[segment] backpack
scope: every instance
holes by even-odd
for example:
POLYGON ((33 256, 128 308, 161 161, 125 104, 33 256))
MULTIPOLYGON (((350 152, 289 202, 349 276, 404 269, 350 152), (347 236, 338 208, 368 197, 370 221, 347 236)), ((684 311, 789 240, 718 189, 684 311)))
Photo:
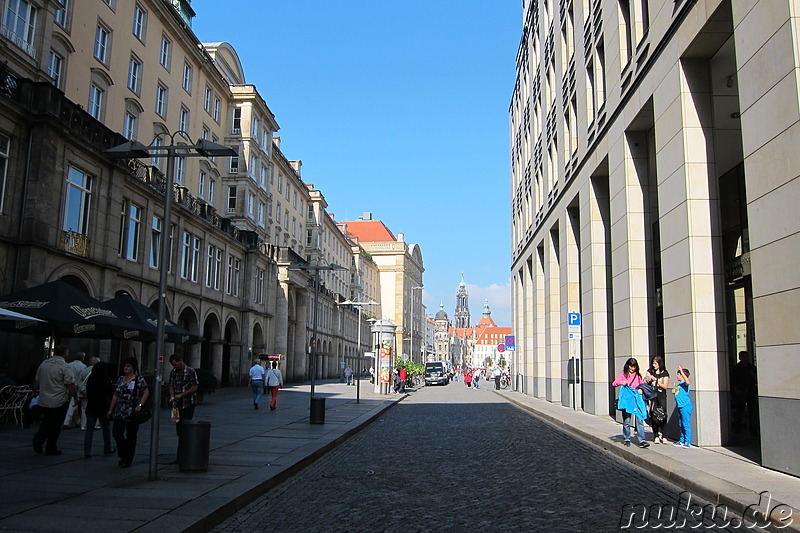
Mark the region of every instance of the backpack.
POLYGON ((663 426, 667 419, 666 410, 660 405, 656 404, 651 408, 650 413, 650 417, 651 423, 654 423, 659 426, 663 426))

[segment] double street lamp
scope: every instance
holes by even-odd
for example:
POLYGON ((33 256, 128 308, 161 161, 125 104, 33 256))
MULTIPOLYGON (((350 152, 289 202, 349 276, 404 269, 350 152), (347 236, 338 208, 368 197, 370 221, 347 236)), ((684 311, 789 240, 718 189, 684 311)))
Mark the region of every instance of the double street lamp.
POLYGON ((361 311, 360 307, 363 306, 379 305, 378 302, 371 301, 363 302, 347 300, 338 304, 339 305, 351 305, 358 308, 357 312, 358 314, 357 339, 358 368, 356 380, 357 399, 356 403, 360 403, 360 381, 362 370, 363 358, 363 354, 361 351, 361 311))
POLYGON ((290 266, 288 270, 303 271, 313 273, 314 285, 314 302, 312 335, 310 355, 311 359, 310 366, 311 375, 310 398, 310 414, 309 421, 313 424, 319 424, 324 423, 324 415, 325 405, 324 398, 315 399, 315 387, 317 352, 318 299, 319 297, 319 271, 347 270, 346 267, 336 264, 320 265, 318 263, 314 265, 307 264, 290 266))
POLYGON ((176 135, 192 141, 184 130, 179 130, 172 134, 166 133, 158 134, 153 140, 169 139, 170 144, 155 144, 147 146, 137 141, 129 141, 105 151, 109 156, 119 159, 167 158, 166 184, 164 190, 163 232, 159 243, 160 249, 159 272, 159 292, 156 347, 156 367, 153 391, 153 415, 151 421, 149 480, 157 480, 157 469, 160 409, 164 355, 164 338, 165 334, 167 278, 169 255, 169 236, 174 188, 175 161, 176 157, 215 157, 238 156, 238 152, 231 148, 202 138, 194 144, 176 144, 176 135))

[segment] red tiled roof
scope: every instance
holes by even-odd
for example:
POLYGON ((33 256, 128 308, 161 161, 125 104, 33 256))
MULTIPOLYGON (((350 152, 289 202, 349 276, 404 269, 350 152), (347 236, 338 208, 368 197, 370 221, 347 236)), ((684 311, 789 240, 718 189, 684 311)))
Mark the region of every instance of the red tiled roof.
POLYGON ((385 242, 396 241, 395 237, 389 229, 380 220, 364 220, 362 221, 347 221, 339 223, 346 225, 346 235, 350 238, 354 238, 361 242, 385 242))

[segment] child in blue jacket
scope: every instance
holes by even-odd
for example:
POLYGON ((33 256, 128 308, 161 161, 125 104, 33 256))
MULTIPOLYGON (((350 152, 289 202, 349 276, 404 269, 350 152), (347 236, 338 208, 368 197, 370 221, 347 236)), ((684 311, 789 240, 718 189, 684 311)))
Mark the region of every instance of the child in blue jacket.
POLYGON ((672 391, 675 397, 678 412, 681 437, 673 446, 680 447, 691 448, 691 415, 693 411, 693 405, 689 393, 690 388, 689 371, 678 365, 677 376, 678 383, 673 387, 672 391))

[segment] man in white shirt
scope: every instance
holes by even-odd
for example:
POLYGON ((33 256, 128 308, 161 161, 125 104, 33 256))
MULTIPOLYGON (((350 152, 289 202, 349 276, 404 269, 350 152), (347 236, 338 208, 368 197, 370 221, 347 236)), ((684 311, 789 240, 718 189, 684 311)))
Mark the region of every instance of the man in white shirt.
POLYGON ((271 394, 270 410, 275 410, 279 387, 280 389, 283 384, 283 380, 281 372, 277 367, 277 361, 273 361, 271 366, 273 367, 267 371, 266 378, 266 385, 269 389, 271 394))
POLYGON ((250 370, 250 382, 253 394, 253 405, 255 410, 259 410, 259 404, 264 391, 266 370, 261 365, 259 360, 255 360, 250 370))
POLYGON ((38 396, 38 404, 44 413, 44 418, 37 432, 33 438, 34 453, 42 453, 44 444, 45 455, 60 455, 62 451, 57 448, 57 441, 61 431, 63 421, 69 405, 70 398, 75 399, 77 395, 74 375, 65 360, 69 353, 69 347, 65 345, 60 345, 56 347, 54 356, 43 361, 37 371, 34 386, 34 394, 38 396))
MULTIPOLYGON (((80 426, 82 430, 86 430, 86 420, 85 409, 86 399, 79 389, 77 397, 72 399, 63 422, 63 429, 70 429, 75 426, 74 419, 76 414, 78 415, 80 426)), ((73 373, 73 376, 76 387, 80 385, 87 374, 86 373, 88 367, 84 364, 85 352, 77 352, 68 364, 73 373)))

